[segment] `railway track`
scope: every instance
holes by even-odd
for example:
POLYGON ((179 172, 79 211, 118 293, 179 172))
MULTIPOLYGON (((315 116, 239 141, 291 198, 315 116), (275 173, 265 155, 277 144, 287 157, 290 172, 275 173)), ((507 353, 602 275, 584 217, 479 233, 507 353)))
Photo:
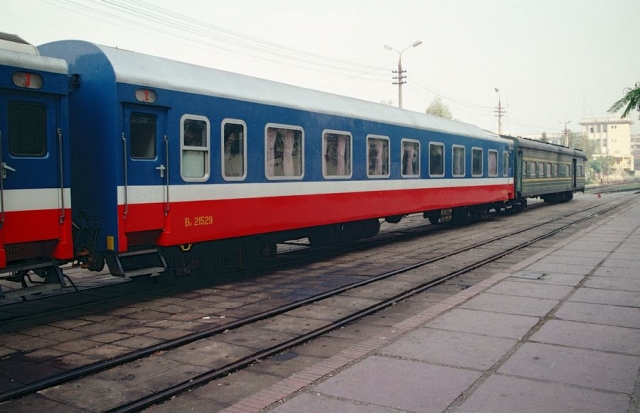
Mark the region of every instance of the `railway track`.
MULTIPOLYGON (((186 346, 200 348, 225 343, 244 348, 233 360, 226 362, 217 359, 215 368, 171 378, 172 384, 152 391, 133 392, 124 403, 118 402, 112 405, 101 405, 97 410, 109 409, 114 412, 137 411, 213 380, 319 336, 435 286, 514 252, 580 223, 618 208, 632 199, 624 199, 598 204, 576 214, 566 214, 512 231, 504 232, 489 239, 478 242, 471 242, 454 250, 448 247, 448 251, 427 259, 420 259, 415 255, 409 254, 392 270, 300 300, 219 326, 197 332, 107 360, 89 365, 0 394, 0 401, 5 401, 4 406, 9 406, 20 397, 29 398, 33 394, 55 386, 51 396, 59 400, 66 386, 86 387, 77 378, 98 374, 109 374, 123 364, 134 362, 142 364, 156 362, 159 353, 163 359, 179 360, 181 356, 171 356, 171 352, 186 353, 186 346), (244 347, 242 340, 270 330, 287 333, 274 335, 273 344, 256 346, 255 341, 244 347), (297 330, 303 330, 301 334, 291 334, 288 324, 293 320, 299 323, 297 330), (512 246, 505 248, 504 241, 515 237, 523 238, 512 246), (493 249, 492 244, 504 244, 493 249), (429 276, 423 277, 428 270, 429 276)), ((349 278, 349 268, 345 268, 345 277, 349 278)), ((409 237, 402 242, 411 242, 409 237)))

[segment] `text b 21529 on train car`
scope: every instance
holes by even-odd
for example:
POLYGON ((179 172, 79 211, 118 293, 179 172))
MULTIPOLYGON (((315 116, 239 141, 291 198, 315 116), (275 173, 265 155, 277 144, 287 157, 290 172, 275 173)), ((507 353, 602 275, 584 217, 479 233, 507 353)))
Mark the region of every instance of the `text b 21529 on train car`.
POLYGON ((186 227, 202 226, 213 225, 213 217, 210 215, 206 216, 196 216, 191 218, 187 217, 185 217, 185 221, 184 222, 186 227))

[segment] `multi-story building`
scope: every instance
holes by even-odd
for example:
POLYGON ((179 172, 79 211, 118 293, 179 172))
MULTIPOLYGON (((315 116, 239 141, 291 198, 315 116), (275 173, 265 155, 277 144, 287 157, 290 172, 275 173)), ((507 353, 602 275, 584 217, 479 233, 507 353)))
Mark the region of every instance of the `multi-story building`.
POLYGON ((584 119, 579 123, 582 127, 583 134, 596 144, 593 158, 604 157, 613 157, 614 161, 615 171, 612 175, 619 175, 620 179, 629 176, 629 171, 634 171, 634 157, 631 152, 631 126, 633 122, 627 118, 613 117, 615 118, 598 118, 584 119))
POLYGON ((640 134, 633 134, 635 135, 631 135, 631 151, 635 161, 635 170, 640 170, 640 134))

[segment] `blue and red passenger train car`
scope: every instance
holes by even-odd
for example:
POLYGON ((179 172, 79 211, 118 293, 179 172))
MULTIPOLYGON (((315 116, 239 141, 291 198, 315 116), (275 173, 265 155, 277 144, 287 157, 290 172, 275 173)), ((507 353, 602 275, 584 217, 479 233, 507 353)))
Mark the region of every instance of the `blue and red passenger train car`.
MULTIPOLYGON (((490 210, 522 205, 521 185, 516 181, 525 156, 517 138, 502 137, 470 125, 358 100, 80 41, 59 41, 38 47, 40 54, 60 66, 56 73, 1 62, 2 106, 22 95, 43 100, 46 94, 59 112, 61 134, 66 136, 66 102, 68 89, 68 117, 71 154, 69 158, 69 139, 61 139, 59 153, 53 136, 42 157, 57 160, 62 176, 45 185, 45 169, 39 169, 38 188, 59 187, 60 230, 58 255, 44 254, 39 258, 74 258, 93 270, 100 270, 106 261, 112 274, 121 276, 152 275, 167 272, 181 275, 204 269, 221 270, 240 268, 274 255, 276 242, 308 236, 313 244, 327 244, 377 234, 381 219, 396 223, 406 214, 421 213, 431 221, 472 220, 490 210), (57 91, 23 88, 10 81, 12 74, 20 71, 60 79, 57 91), (73 211, 75 257, 69 252, 69 188, 73 211)), ((560 155, 575 158, 573 169, 561 169, 567 174, 562 193, 584 189, 583 154, 565 148, 554 147, 547 163, 565 164, 560 155)), ((7 153, 11 161, 19 157, 16 153, 7 153)), ((28 156, 29 161, 39 161, 39 156, 28 156)), ((536 176, 543 183, 546 175, 536 176)), ((3 133, 3 152, 7 143, 3 133)), ((0 107, 4 122, 5 107, 0 107)))

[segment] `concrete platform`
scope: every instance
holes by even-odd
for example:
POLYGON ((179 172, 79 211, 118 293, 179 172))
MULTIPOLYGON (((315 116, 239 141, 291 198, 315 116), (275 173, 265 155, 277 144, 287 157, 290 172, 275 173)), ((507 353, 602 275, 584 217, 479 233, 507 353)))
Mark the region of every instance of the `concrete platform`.
POLYGON ((609 219, 599 223, 428 309, 394 325, 382 335, 364 341, 283 380, 223 410, 227 413, 270 411, 277 413, 324 413, 329 411, 346 413, 435 412, 454 413, 549 412, 640 413, 640 199, 636 201, 609 219))

